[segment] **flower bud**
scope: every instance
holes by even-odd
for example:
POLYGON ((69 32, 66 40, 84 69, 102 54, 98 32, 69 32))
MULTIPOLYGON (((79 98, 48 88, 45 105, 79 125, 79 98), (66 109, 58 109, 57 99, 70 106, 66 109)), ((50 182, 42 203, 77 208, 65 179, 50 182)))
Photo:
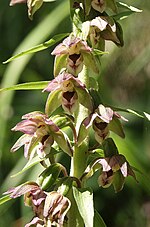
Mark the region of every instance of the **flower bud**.
POLYGON ((60 173, 62 168, 61 165, 62 164, 57 163, 55 164, 53 164, 43 171, 39 176, 37 180, 37 183, 41 186, 42 190, 47 190, 54 184, 58 177, 60 173))

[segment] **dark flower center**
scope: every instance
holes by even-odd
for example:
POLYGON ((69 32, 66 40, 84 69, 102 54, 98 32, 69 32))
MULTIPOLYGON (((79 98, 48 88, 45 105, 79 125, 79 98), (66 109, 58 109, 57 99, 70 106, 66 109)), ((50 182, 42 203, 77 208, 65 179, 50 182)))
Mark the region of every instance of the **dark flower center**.
POLYGON ((70 59, 73 61, 74 65, 79 58, 80 58, 80 54, 71 54, 73 55, 69 55, 69 59, 70 59))
POLYGON ((103 130, 107 127, 108 124, 106 122, 102 122, 98 123, 95 122, 95 125, 98 129, 103 130))
POLYGON ((72 97, 73 97, 75 92, 74 91, 72 92, 66 91, 68 92, 64 92, 63 95, 63 96, 69 103, 72 97))

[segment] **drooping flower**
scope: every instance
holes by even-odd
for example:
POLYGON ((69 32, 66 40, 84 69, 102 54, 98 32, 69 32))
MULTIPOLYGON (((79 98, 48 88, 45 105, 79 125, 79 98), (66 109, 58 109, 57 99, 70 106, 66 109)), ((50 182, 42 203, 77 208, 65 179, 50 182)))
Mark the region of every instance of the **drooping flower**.
POLYGON ((54 141, 55 140, 62 149, 70 155, 71 155, 71 149, 68 142, 63 133, 53 121, 44 114, 40 112, 36 111, 25 115, 22 117, 23 121, 22 121, 15 126, 12 130, 15 131, 20 131, 24 133, 24 135, 19 138, 12 148, 12 152, 14 152, 24 145, 24 154, 26 158, 31 159, 33 158, 36 153, 39 157, 42 158, 46 156, 46 154, 50 152, 50 149, 54 141))
POLYGON ((106 6, 106 0, 92 0, 91 3, 91 4, 93 8, 101 13, 105 10, 106 6))
POLYGON ((116 13, 117 11, 117 7, 115 1, 116 0, 92 0, 91 3, 91 5, 95 10, 100 12, 101 13, 102 13, 108 8, 112 10, 112 11, 116 13))
POLYGON ((124 156, 120 154, 116 154, 118 155, 114 155, 111 157, 109 157, 97 159, 93 165, 93 167, 99 164, 100 164, 101 168, 102 168, 101 173, 98 179, 98 181, 99 185, 105 188, 109 187, 112 183, 114 187, 116 192, 120 191, 123 187, 125 180, 125 179, 127 176, 131 176, 135 178, 133 179, 136 179, 135 174, 124 156))
POLYGON ((97 67, 95 67, 95 60, 91 52, 92 52, 92 49, 88 46, 86 41, 81 40, 80 38, 76 37, 71 34, 69 37, 68 37, 61 43, 53 50, 52 55, 56 55, 55 63, 54 68, 54 74, 55 76, 59 74, 60 72, 60 64, 62 69, 63 67, 67 68, 68 72, 76 76, 79 72, 80 73, 83 67, 83 64, 87 65, 89 67, 95 72, 97 73, 98 71, 97 67))
POLYGON ((65 197, 59 193, 55 191, 50 192, 46 192, 41 189, 37 183, 33 182, 27 182, 25 183, 9 190, 5 193, 3 194, 7 194, 12 198, 16 198, 21 196, 24 195, 24 202, 26 206, 28 206, 32 207, 35 216, 33 218, 29 223, 24 226, 27 227, 33 226, 37 227, 41 227, 45 226, 46 227, 56 225, 59 227, 63 227, 63 225, 66 214, 70 208, 71 204, 71 203, 68 198, 65 197))
POLYGON ((47 100, 46 107, 46 114, 49 115, 58 107, 61 105, 65 111, 72 114, 74 112, 78 105, 79 102, 91 111, 92 109, 92 102, 89 94, 85 86, 79 79, 68 73, 64 72, 60 74, 55 78, 49 84, 44 90, 45 91, 51 92, 47 100))
POLYGON ((56 224, 60 227, 63 227, 63 225, 66 214, 70 208, 71 204, 70 200, 64 196, 59 193, 55 191, 51 191, 53 192, 47 193, 47 196, 45 202, 43 214, 45 218, 47 221, 48 223, 49 221, 51 225, 56 224))
MULTIPOLYGON (((104 105, 100 104, 93 114, 92 114, 87 118, 83 121, 83 124, 86 128, 87 130, 91 125, 94 130, 95 139, 101 144, 109 135, 109 132, 112 131, 116 133, 118 135, 123 138, 125 137, 122 126, 119 120, 120 119, 127 121, 126 119, 116 112, 111 109, 111 108, 103 106, 104 105)), ((83 138, 81 134, 82 140, 83 138)), ((81 127, 83 127, 82 125, 81 127)), ((86 136, 86 133, 85 134, 86 136)))
POLYGON ((121 46, 123 46, 122 30, 121 27, 118 22, 115 22, 112 17, 106 16, 100 16, 93 19, 94 20, 84 22, 82 26, 82 30, 84 35, 84 39, 86 39, 88 38, 91 43, 92 47, 95 48, 102 50, 104 50, 104 41, 107 40, 113 41, 116 45, 121 46))

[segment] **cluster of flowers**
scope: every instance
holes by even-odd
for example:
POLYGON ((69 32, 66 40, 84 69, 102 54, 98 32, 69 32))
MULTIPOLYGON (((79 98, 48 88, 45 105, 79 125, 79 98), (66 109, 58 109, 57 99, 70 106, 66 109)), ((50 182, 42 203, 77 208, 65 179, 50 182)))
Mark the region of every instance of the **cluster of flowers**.
MULTIPOLYGON (((95 171, 100 170, 100 175, 98 181, 100 186, 107 187, 114 183, 119 175, 120 185, 117 190, 121 190, 124 184, 124 180, 129 174, 135 178, 134 172, 124 156, 118 153, 116 148, 107 154, 107 149, 105 149, 105 144, 115 146, 113 140, 109 138, 110 130, 124 138, 124 134, 120 119, 125 120, 122 116, 109 107, 106 107, 101 103, 95 108, 94 102, 88 89, 78 76, 86 66, 92 73, 99 74, 99 69, 94 52, 95 48, 103 52, 104 48, 105 40, 110 40, 121 47, 123 43, 120 26, 113 18, 102 13, 108 8, 111 8, 112 11, 116 11, 116 6, 115 1, 100 0, 102 1, 92 0, 91 1, 87 14, 94 10, 100 13, 98 16, 82 23, 81 30, 78 34, 76 32, 72 33, 61 43, 53 50, 52 55, 55 55, 54 72, 54 78, 43 91, 50 92, 46 103, 45 114, 37 111, 24 115, 22 121, 15 126, 12 130, 16 131, 20 131, 24 133, 18 140, 12 148, 12 152, 14 152, 24 145, 24 156, 30 160, 37 155, 41 158, 45 158, 51 153, 51 149, 57 144, 61 150, 68 154, 70 157, 73 156, 73 148, 75 143, 78 147, 87 136, 90 128, 93 130, 98 147, 104 148, 104 157, 99 157, 95 159, 88 165, 83 178, 89 178, 95 171), (81 104, 88 110, 89 116, 83 119, 78 132, 76 131, 75 124, 72 119, 75 119, 75 114, 81 104), (71 126, 74 136, 73 143, 63 130, 61 123, 62 119, 60 115, 55 117, 54 113, 60 106, 64 110, 65 122, 63 124, 71 126)), ((32 207, 35 215, 34 219, 25 227, 34 226, 51 226, 56 224, 61 227, 63 224, 65 216, 71 205, 70 200, 57 191, 43 191, 40 185, 34 182, 29 182, 12 189, 7 192, 13 199, 24 194, 25 204, 32 207)), ((30 12, 36 1, 11 0, 11 5, 18 3, 27 2, 30 12)), ((83 11, 83 7, 79 0, 73 4, 72 8, 83 11)))

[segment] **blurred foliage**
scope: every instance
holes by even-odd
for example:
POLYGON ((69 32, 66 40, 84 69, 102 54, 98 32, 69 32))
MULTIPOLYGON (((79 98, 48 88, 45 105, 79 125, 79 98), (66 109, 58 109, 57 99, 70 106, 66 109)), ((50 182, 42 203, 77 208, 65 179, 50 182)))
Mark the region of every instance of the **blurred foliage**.
MULTIPOLYGON (((124 0, 124 2, 134 5, 144 11, 139 14, 135 14, 126 19, 121 21, 123 27, 125 44, 123 48, 119 48, 107 41, 107 50, 111 52, 102 58, 101 69, 101 76, 97 78, 100 88, 100 92, 105 103, 119 107, 135 109, 141 111, 150 112, 150 94, 149 90, 150 86, 150 44, 149 40, 150 34, 150 29, 149 25, 150 17, 150 7, 149 0, 142 1, 124 0)), ((40 11, 35 14, 33 22, 27 18, 27 8, 23 5, 18 5, 14 7, 9 7, 9 1, 1 0, 0 15, 0 41, 1 45, 0 64, 0 76, 1 86, 9 86, 18 83, 33 81, 50 80, 53 74, 53 58, 50 54, 53 48, 48 49, 38 53, 33 56, 29 55, 28 59, 23 58, 7 65, 3 65, 2 62, 9 58, 22 42, 21 50, 24 50, 33 45, 47 40, 54 35, 60 33, 71 31, 71 25, 67 10, 67 6, 57 9, 60 4, 65 4, 66 0, 49 3, 43 5, 40 11), (58 12, 53 15, 46 20, 46 16, 54 12, 58 12)), ((128 114, 124 114, 130 121, 124 125, 126 134, 126 138, 121 140, 114 136, 116 142, 120 152, 126 156, 131 165, 139 169, 143 174, 137 173, 138 184, 131 179, 128 179, 123 190, 116 195, 112 188, 106 189, 99 188, 95 176, 89 181, 89 185, 94 188, 95 200, 95 204, 105 221, 108 227, 124 227, 128 226, 137 227, 150 227, 150 221, 150 144, 149 140, 150 132, 150 126, 147 121, 128 114)), ((20 170, 26 162, 23 157, 22 149, 14 154, 9 153, 11 147, 19 136, 19 133, 12 133, 10 129, 18 122, 23 114, 36 110, 44 111, 44 106, 47 94, 36 91, 19 91, 13 92, 9 91, 0 95, 0 126, 1 130, 0 137, 0 174, 1 194, 10 187, 16 185, 20 182, 25 182, 26 179, 34 179, 40 171, 41 167, 35 167, 28 172, 15 178, 10 178, 10 175, 20 170)), ((0 226, 4 226, 21 227, 31 216, 30 209, 24 207, 21 199, 16 199, 18 200, 9 202, 0 208, 0 226)), ((60 157, 63 162, 67 162, 64 157, 60 157)))

